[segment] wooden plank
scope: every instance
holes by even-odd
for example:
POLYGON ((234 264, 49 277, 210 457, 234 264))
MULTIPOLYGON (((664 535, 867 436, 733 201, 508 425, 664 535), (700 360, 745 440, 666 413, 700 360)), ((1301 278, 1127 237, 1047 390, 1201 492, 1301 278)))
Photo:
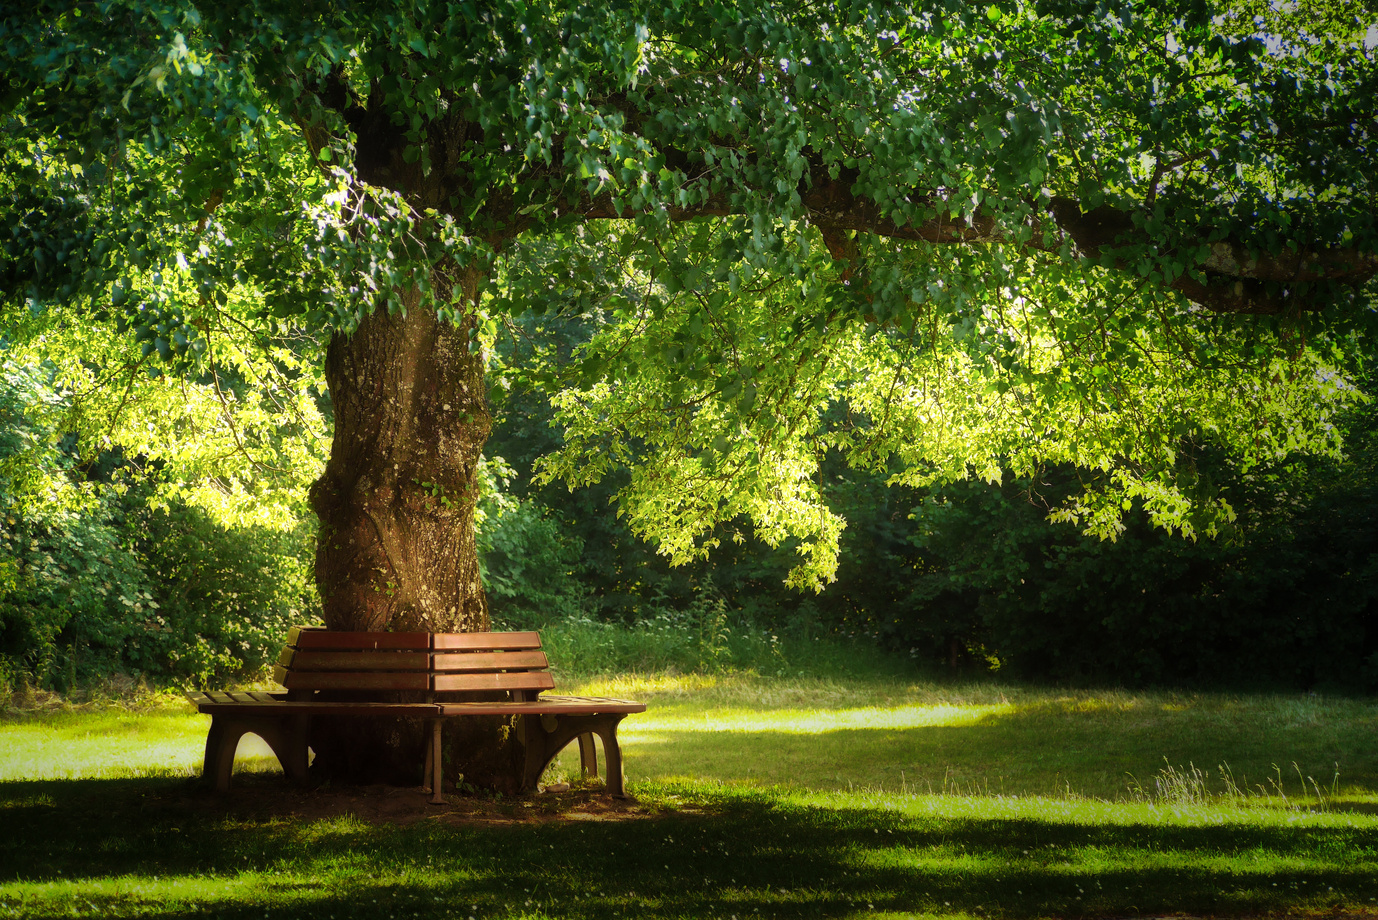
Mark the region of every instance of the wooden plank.
POLYGON ((534 672, 484 673, 471 674, 463 673, 438 673, 434 675, 432 689, 439 691, 529 690, 553 689, 554 683, 549 672, 536 671, 534 672))
POLYGON ((429 689, 429 674, 425 672, 310 672, 292 671, 279 680, 289 690, 303 689, 318 690, 415 690, 424 691, 429 689))
POLYGON ((531 651, 472 652, 462 651, 437 651, 434 657, 434 670, 438 672, 537 670, 543 670, 549 667, 547 658, 544 651, 531 651))
POLYGON ((439 708, 436 704, 420 703, 405 704, 399 703, 290 701, 276 701, 269 703, 208 703, 198 707, 201 712, 207 714, 250 714, 276 716, 297 715, 337 715, 386 716, 410 718, 431 718, 439 714, 439 708))
POLYGON ((438 704, 442 715, 447 717, 489 715, 589 715, 609 713, 638 713, 646 711, 646 704, 634 701, 599 698, 565 697, 544 697, 538 700, 523 702, 466 702, 438 704))
POLYGON ((432 648, 438 651, 445 650, 493 651, 539 649, 541 645, 539 633, 532 631, 521 632, 436 633, 432 637, 432 648))
POLYGON ((428 670, 430 663, 429 653, 422 651, 390 651, 357 650, 353 651, 297 651, 294 660, 288 665, 294 672, 317 671, 405 671, 428 670))
POLYGON ((430 634, 418 632, 406 633, 332 631, 317 628, 301 629, 294 644, 299 649, 326 650, 375 649, 428 650, 430 646, 430 634))
POLYGON ((273 670, 274 680, 280 685, 284 686, 289 672, 282 664, 275 664, 273 670))
POLYGON ((549 711, 556 713, 576 709, 587 709, 597 712, 622 712, 631 713, 646 711, 646 704, 642 702, 613 698, 552 695, 542 697, 536 701, 538 704, 557 707, 549 711))
POLYGON ((255 701, 249 692, 235 691, 228 694, 235 702, 250 703, 255 701))
POLYGON ((284 647, 279 656, 276 663, 286 668, 291 668, 296 651, 291 645, 284 647))
POLYGON ((310 628, 298 625, 290 628, 286 641, 286 645, 290 647, 296 645, 302 632, 310 628))

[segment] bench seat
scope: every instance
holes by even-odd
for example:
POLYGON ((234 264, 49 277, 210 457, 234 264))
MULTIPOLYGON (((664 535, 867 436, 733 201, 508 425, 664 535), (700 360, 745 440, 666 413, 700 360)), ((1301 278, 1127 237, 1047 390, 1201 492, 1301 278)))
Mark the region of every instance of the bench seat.
POLYGON ((304 780, 308 770, 311 720, 314 716, 385 717, 426 720, 430 728, 423 778, 435 803, 442 803, 442 725, 446 719, 473 717, 515 718, 520 727, 517 738, 524 744, 523 789, 533 789, 549 762, 569 743, 578 740, 584 774, 598 776, 595 734, 602 740, 606 763, 605 784, 614 797, 626 796, 616 726, 626 715, 645 711, 645 703, 601 697, 540 696, 555 685, 537 632, 437 634, 416 633, 336 632, 316 628, 294 627, 274 672, 284 691, 206 691, 186 694, 199 711, 212 716, 202 773, 220 791, 228 790, 237 742, 246 733, 258 734, 271 747, 289 778, 304 780), (366 697, 409 693, 421 699, 401 702, 366 697), (474 694, 501 694, 501 698, 472 700, 474 694), (353 699, 335 698, 344 691, 353 699))

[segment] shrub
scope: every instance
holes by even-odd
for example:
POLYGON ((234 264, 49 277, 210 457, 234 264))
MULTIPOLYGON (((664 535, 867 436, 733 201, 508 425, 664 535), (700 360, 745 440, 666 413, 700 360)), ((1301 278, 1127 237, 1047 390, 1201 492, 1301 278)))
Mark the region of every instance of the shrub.
POLYGON ((128 653, 128 663, 145 673, 198 686, 258 676, 274 660, 292 625, 320 620, 312 573, 314 527, 304 524, 288 532, 259 527, 230 528, 219 524, 198 508, 183 505, 143 513, 142 561, 151 581, 157 607, 128 653))
POLYGON ((25 684, 64 691, 94 678, 129 672, 159 682, 198 683, 257 675, 272 658, 291 623, 316 619, 314 593, 310 581, 311 527, 282 532, 258 527, 235 528, 216 524, 203 512, 174 499, 159 510, 149 508, 150 482, 130 476, 130 467, 112 452, 87 467, 79 466, 53 415, 63 405, 44 370, 0 361, 0 692, 9 692, 25 684))

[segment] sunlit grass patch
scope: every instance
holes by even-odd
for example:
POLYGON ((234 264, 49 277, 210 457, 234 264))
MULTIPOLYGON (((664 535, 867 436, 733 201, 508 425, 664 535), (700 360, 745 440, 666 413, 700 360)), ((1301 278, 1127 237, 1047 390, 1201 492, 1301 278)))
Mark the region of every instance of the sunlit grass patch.
POLYGON ((114 777, 160 775, 189 775, 196 763, 194 739, 198 729, 184 715, 142 715, 108 712, 80 718, 64 716, 50 722, 34 720, 0 725, 0 741, 5 751, 0 756, 0 780, 114 777))
MULTIPOLYGON (((649 702, 649 711, 622 723, 629 775, 635 778, 711 778, 731 783, 788 784, 817 789, 878 788, 971 794, 1075 795, 1116 799, 1132 798, 1167 765, 1189 770, 1194 763, 1212 775, 1224 765, 1241 789, 1273 795, 1280 764, 1287 796, 1302 800, 1322 786, 1329 798, 1352 793, 1366 795, 1378 786, 1378 733, 1372 703, 1360 700, 1088 690, 1064 691, 986 683, 948 684, 895 680, 767 679, 740 674, 689 678, 662 675, 654 680, 581 684, 577 692, 631 695, 649 702)), ((1212 778, 1207 785, 1211 795, 1222 795, 1226 786, 1212 778)))
MULTIPOLYGON (((0 781, 43 779, 116 778, 147 776, 191 776, 200 772, 209 720, 183 704, 131 712, 121 707, 92 710, 70 710, 41 715, 13 716, 0 722, 0 781)), ((254 735, 242 740, 237 769, 252 771, 276 769, 276 761, 267 747, 254 735)))
POLYGON ((992 706, 918 705, 840 709, 759 710, 742 708, 718 709, 708 712, 653 715, 639 722, 635 730, 639 734, 683 730, 714 732, 772 732, 792 734, 813 734, 860 729, 894 730, 941 726, 973 725, 992 715, 1014 710, 1010 704, 992 706))
MULTIPOLYGON (((1249 696, 1044 690, 991 683, 946 684, 888 679, 763 678, 741 673, 714 675, 634 675, 593 679, 560 688, 566 692, 635 697, 649 702, 649 712, 626 719, 621 728, 629 780, 680 778, 821 789, 876 788, 971 794, 1066 795, 1127 799, 1155 787, 1164 767, 1205 772, 1204 792, 1217 796, 1228 791, 1216 773, 1227 766, 1233 783, 1251 795, 1267 797, 1281 790, 1293 805, 1314 796, 1318 785, 1329 799, 1364 808, 1378 781, 1378 722, 1371 702, 1317 697, 1249 696)), ((15 716, 0 722, 0 779, 194 775, 199 769, 209 719, 180 702, 131 713, 119 708, 15 716)), ((277 770, 276 760, 255 737, 245 736, 236 768, 242 771, 277 770)), ((567 757, 559 769, 573 779, 578 759, 567 757)))

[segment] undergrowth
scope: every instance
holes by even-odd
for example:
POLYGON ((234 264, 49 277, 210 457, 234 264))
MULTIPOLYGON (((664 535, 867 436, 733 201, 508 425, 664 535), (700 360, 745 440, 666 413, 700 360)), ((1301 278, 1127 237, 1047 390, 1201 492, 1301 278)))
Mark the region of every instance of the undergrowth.
POLYGON ((797 635, 772 630, 743 615, 730 613, 719 603, 703 603, 682 611, 667 610, 632 625, 603 622, 583 616, 552 620, 541 626, 542 641, 554 668, 569 677, 628 673, 711 674, 744 673, 773 678, 914 678, 917 669, 911 660, 883 651, 867 638, 797 635))

